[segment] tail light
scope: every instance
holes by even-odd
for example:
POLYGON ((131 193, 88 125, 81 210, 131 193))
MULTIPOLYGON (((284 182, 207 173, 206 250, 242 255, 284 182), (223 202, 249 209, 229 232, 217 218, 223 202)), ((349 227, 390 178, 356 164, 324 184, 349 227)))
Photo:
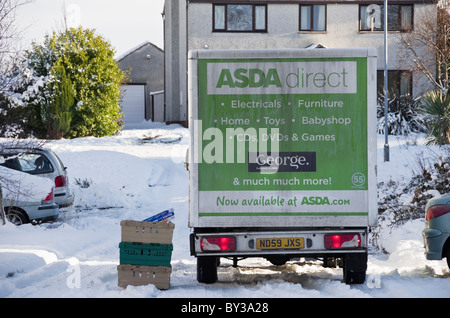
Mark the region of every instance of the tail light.
POLYGON ((66 185, 67 181, 66 177, 62 175, 55 177, 55 187, 61 187, 66 185))
POLYGON ((426 219, 427 221, 438 217, 450 212, 450 205, 437 205, 430 207, 427 211, 426 215, 426 219))
POLYGON ((48 202, 53 200, 54 198, 53 187, 50 193, 49 193, 43 201, 43 203, 48 203, 48 202))
POLYGON ((361 246, 361 239, 359 234, 353 233, 351 234, 339 234, 325 235, 324 240, 325 248, 328 249, 339 249, 352 248, 356 248, 361 246))
POLYGON ((212 251, 222 251, 220 252, 228 251, 232 251, 236 250, 236 237, 230 236, 223 237, 219 237, 215 236, 216 237, 202 237, 200 242, 201 250, 205 252, 212 251))

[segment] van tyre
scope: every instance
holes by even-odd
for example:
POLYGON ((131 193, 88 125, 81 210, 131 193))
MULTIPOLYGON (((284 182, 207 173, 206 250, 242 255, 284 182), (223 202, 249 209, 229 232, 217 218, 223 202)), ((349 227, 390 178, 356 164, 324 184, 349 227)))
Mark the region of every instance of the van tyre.
POLYGON ((211 284, 216 282, 218 278, 217 274, 217 270, 218 258, 213 256, 207 256, 203 257, 197 257, 197 278, 198 282, 207 284, 211 284))
POLYGON ((346 284, 362 284, 365 282, 367 266, 367 251, 366 253, 362 253, 348 254, 344 256, 343 263, 343 279, 346 284))
POLYGON ((285 255, 274 255, 276 256, 271 256, 266 258, 269 262, 276 266, 281 266, 286 264, 286 262, 290 260, 290 257, 289 257, 285 255))

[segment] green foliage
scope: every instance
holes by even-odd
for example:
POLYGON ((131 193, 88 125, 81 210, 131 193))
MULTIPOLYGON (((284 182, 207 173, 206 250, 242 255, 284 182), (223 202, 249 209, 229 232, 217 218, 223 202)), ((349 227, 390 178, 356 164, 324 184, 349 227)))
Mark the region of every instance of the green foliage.
POLYGON ((50 139, 57 139, 61 138, 69 131, 72 118, 71 110, 74 104, 74 96, 75 92, 71 80, 67 75, 63 66, 61 63, 57 63, 52 69, 55 80, 53 84, 54 95, 49 108, 49 113, 52 115, 45 121, 43 120, 47 127, 47 132, 50 139))
POLYGON ((49 132, 64 132, 64 136, 70 138, 88 136, 100 137, 114 134, 121 129, 122 125, 120 107, 120 86, 125 77, 114 58, 114 51, 109 43, 100 36, 95 35, 95 30, 79 28, 75 29, 72 28, 59 33, 54 32, 51 37, 47 35, 42 45, 33 44, 33 49, 29 55, 29 67, 33 69, 35 76, 47 79, 46 84, 31 104, 35 105, 34 114, 46 124, 49 132), (47 126, 51 122, 52 127, 47 126))
POLYGON ((450 94, 448 90, 446 91, 439 90, 437 91, 431 91, 425 95, 422 101, 421 111, 425 114, 426 125, 428 129, 429 144, 434 144, 441 145, 450 144, 450 94))

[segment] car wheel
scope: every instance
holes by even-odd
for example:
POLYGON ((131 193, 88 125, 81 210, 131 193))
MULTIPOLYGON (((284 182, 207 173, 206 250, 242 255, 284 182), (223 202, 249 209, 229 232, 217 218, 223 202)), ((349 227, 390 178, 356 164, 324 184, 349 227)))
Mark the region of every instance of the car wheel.
POLYGON ((9 222, 13 223, 15 225, 21 225, 27 223, 28 223, 28 219, 26 215, 22 212, 18 210, 14 209, 12 209, 6 213, 6 218, 7 218, 9 222))

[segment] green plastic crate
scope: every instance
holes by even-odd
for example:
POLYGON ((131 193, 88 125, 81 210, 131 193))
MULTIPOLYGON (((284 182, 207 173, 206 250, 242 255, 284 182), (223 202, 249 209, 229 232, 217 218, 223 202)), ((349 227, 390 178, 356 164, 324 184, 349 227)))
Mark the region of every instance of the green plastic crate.
POLYGON ((119 242, 120 254, 120 264, 142 265, 151 266, 170 266, 171 257, 173 248, 173 244, 150 244, 134 242, 119 242))

